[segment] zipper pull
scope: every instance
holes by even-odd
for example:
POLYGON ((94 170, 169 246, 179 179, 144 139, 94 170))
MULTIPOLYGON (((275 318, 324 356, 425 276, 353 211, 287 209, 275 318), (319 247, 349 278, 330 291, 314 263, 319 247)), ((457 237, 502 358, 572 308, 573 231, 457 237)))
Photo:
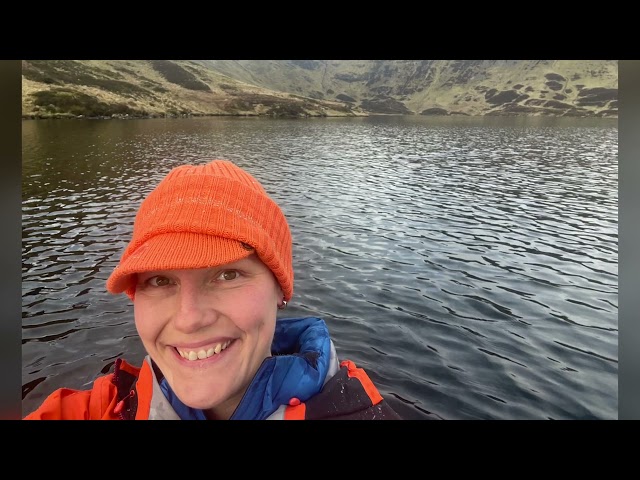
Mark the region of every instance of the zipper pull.
POLYGON ((124 404, 126 400, 130 397, 136 396, 135 395, 135 391, 131 390, 128 395, 123 398, 122 400, 117 403, 114 409, 114 413, 119 414, 120 414, 124 407, 124 404))

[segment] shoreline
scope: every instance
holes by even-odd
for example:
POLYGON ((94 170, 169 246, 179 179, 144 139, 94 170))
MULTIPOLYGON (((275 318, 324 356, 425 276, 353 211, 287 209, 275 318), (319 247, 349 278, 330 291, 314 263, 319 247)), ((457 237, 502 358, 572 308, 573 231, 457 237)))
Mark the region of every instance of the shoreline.
POLYGON ((513 117, 528 118, 572 118, 595 119, 618 119, 619 115, 553 115, 495 114, 474 115, 462 114, 435 115, 403 114, 396 114, 374 113, 347 115, 311 115, 297 116, 277 115, 255 114, 232 114, 222 113, 220 114, 191 114, 173 115, 171 114, 161 115, 162 114, 141 116, 123 114, 116 114, 109 116, 89 116, 66 114, 52 114, 48 115, 24 114, 20 118, 24 120, 131 120, 154 119, 164 119, 230 117, 287 119, 330 118, 363 118, 379 116, 387 116, 410 117, 416 116, 423 117, 439 118, 446 117, 467 117, 471 118, 494 117, 515 118, 513 117))

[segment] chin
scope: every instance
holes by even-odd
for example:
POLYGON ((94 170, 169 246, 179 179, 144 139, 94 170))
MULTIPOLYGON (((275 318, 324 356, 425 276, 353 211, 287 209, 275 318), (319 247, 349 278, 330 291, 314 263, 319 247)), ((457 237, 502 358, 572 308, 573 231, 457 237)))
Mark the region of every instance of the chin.
POLYGON ((175 389, 175 392, 183 403, 192 408, 203 410, 214 408, 222 401, 224 397, 220 397, 220 390, 215 391, 205 392, 206 391, 185 393, 175 389))

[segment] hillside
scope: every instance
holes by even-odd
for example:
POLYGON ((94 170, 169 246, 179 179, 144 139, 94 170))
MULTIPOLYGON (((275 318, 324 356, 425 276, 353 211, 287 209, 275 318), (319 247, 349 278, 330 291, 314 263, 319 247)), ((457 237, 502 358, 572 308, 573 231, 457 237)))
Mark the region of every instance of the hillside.
POLYGON ((207 60, 95 61, 47 60, 43 61, 23 61, 23 118, 41 118, 75 116, 105 117, 116 116, 245 115, 282 117, 347 116, 385 114, 456 115, 498 115, 618 117, 618 65, 616 60, 581 61, 555 60, 526 61, 476 60, 305 60, 207 60))
POLYGON ((597 61, 568 61, 564 60, 518 61, 484 60, 455 61, 435 60, 386 61, 376 60, 328 61, 250 61, 208 60, 199 62, 217 71, 249 83, 276 90, 290 92, 317 99, 341 100, 371 113, 466 115, 545 115, 568 116, 617 116, 618 64, 617 60, 597 61))
POLYGON ((324 101, 287 93, 274 91, 242 82, 211 70, 197 63, 189 61, 98 61, 47 60, 43 61, 22 61, 22 106, 23 118, 79 117, 135 117, 237 115, 255 115, 281 117, 335 116, 363 115, 362 112, 339 101, 324 101))

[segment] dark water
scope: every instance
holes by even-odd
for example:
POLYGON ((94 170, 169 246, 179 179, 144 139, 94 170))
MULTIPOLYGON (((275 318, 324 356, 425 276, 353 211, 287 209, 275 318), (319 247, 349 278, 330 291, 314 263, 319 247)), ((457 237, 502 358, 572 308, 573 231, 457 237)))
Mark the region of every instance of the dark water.
POLYGON ((135 212, 141 200, 171 168, 186 162, 201 163, 213 158, 228 158, 258 177, 287 214, 294 237, 295 293, 286 316, 317 315, 326 318, 340 356, 366 369, 383 394, 402 416, 411 419, 617 419, 618 327, 618 129, 617 120, 377 117, 360 119, 285 120, 241 118, 23 122, 23 413, 29 413, 56 387, 86 388, 120 356, 138 364, 145 354, 136 334, 129 298, 106 294, 105 282, 129 238, 135 212))

